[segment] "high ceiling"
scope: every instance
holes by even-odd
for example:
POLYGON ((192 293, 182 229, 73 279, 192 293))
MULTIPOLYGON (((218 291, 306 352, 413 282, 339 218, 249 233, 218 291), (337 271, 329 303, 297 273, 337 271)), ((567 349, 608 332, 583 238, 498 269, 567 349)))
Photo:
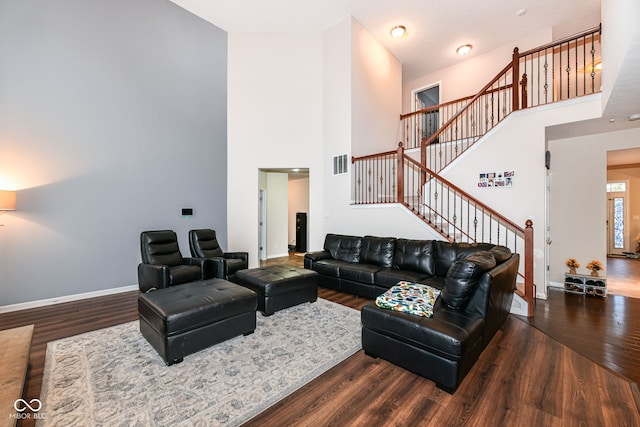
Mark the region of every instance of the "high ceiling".
MULTIPOLYGON (((171 1, 228 32, 276 32, 280 33, 323 32, 351 15, 402 63, 403 81, 409 81, 455 64, 464 59, 455 54, 455 49, 462 44, 473 44, 473 50, 466 58, 477 56, 526 38, 542 29, 550 31, 554 40, 597 26, 601 21, 601 0, 343 0, 171 0, 171 1), (405 25, 409 31, 402 39, 392 39, 388 32, 395 25, 405 25)), ((626 119, 629 114, 640 113, 640 75, 636 72, 640 64, 640 30, 633 35, 623 69, 620 73, 602 118, 579 123, 551 127, 546 134, 549 139, 621 130, 640 126, 640 121, 630 122, 626 119)))
POLYGON ((291 32, 324 31, 350 15, 359 22, 403 64, 403 79, 407 81, 446 67, 462 60, 455 53, 455 49, 462 44, 471 44, 475 47, 469 56, 475 56, 509 44, 512 40, 520 40, 541 29, 552 29, 554 38, 564 37, 598 25, 600 21, 600 0, 486 0, 480 1, 458 0, 236 0, 171 0, 177 4, 228 32, 291 32), (388 33, 394 25, 405 25, 409 31, 402 39, 392 39, 388 33))

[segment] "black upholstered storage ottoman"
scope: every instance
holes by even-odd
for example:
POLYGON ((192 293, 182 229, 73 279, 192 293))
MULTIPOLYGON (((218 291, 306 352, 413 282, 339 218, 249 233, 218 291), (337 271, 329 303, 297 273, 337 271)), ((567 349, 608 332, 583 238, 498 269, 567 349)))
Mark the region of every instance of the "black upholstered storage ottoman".
POLYGON ((255 291, 258 295, 258 309, 267 317, 277 311, 306 302, 315 302, 317 298, 317 287, 318 275, 315 271, 299 268, 279 265, 237 271, 232 281, 255 291))
POLYGON ((142 294, 138 297, 138 306, 141 333, 156 350, 168 365, 181 362, 184 356, 194 353, 212 345, 242 334, 247 335, 252 333, 256 327, 257 294, 251 290, 222 279, 209 279, 165 288, 142 294))

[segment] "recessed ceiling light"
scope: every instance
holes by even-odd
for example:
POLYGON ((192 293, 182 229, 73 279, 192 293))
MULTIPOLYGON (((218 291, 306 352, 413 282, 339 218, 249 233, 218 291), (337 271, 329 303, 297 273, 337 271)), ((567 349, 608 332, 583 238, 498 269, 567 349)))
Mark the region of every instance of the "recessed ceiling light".
POLYGON ((403 37, 406 33, 406 27, 402 26, 403 25, 399 25, 394 27, 390 30, 390 35, 394 38, 399 38, 403 37))
POLYGON ((636 113, 628 116, 628 120, 631 121, 633 121, 640 120, 640 113, 636 113))
POLYGON ((527 9, 525 8, 521 9, 517 11, 517 16, 523 16, 527 13, 527 9))
POLYGON ((456 49, 456 53, 460 55, 465 55, 469 53, 472 49, 472 45, 468 44, 466 44, 461 46, 456 49))

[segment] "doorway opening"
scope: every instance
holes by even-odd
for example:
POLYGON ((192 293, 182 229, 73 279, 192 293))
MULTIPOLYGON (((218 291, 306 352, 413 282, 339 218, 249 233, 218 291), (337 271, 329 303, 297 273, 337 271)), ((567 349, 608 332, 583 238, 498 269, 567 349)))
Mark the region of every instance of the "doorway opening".
MULTIPOLYGON (((440 103, 440 88, 439 84, 434 84, 413 91, 413 111, 418 111, 439 105, 440 103)), ((421 120, 417 123, 416 142, 427 139, 433 135, 438 130, 440 125, 439 118, 439 109, 433 109, 435 110, 428 111, 421 115, 421 120)))
POLYGON ((261 262, 274 258, 288 257, 292 252, 305 252, 307 247, 309 228, 309 168, 260 168, 259 173, 259 254, 261 262))

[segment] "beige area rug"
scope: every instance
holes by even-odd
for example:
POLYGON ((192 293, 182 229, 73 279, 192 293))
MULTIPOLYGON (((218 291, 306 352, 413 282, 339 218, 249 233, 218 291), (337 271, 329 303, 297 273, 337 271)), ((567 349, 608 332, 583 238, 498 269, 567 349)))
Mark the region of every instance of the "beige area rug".
POLYGON ((137 321, 48 343, 41 398, 42 404, 40 426, 67 426, 71 425, 116 426, 236 426, 248 420, 356 352, 361 348, 360 312, 319 298, 315 303, 307 303, 280 311, 267 318, 257 313, 257 327, 254 334, 234 338, 187 357, 181 363, 168 367, 140 333, 137 321))

